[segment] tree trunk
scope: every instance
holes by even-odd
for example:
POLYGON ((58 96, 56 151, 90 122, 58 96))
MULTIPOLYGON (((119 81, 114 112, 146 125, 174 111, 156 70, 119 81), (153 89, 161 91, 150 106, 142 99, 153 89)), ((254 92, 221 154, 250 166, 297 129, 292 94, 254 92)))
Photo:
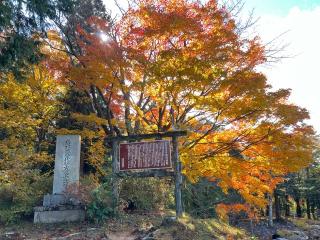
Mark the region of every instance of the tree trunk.
POLYGON ((118 170, 119 172, 118 163, 118 142, 114 141, 112 143, 112 199, 114 214, 117 215, 119 210, 119 180, 117 176, 118 170))
POLYGON ((268 196, 268 203, 269 207, 268 216, 268 225, 271 227, 273 227, 273 210, 272 201, 272 197, 269 193, 268 196))
POLYGON ((179 159, 178 146, 178 141, 177 137, 173 137, 172 140, 172 147, 173 145, 172 152, 173 160, 175 168, 175 195, 176 213, 176 217, 178 218, 182 217, 183 212, 182 203, 182 190, 181 192, 182 184, 181 164, 181 163, 179 159))
POLYGON ((286 195, 285 198, 285 216, 288 217, 290 216, 290 208, 289 195, 286 195))
POLYGON ((314 204, 311 204, 311 213, 314 220, 318 219, 316 217, 315 211, 315 207, 314 204))
POLYGON ((296 204, 296 216, 299 218, 303 217, 302 216, 302 209, 300 203, 300 198, 296 197, 295 199, 294 197, 296 204))
POLYGON ((306 200, 307 214, 308 219, 311 219, 310 202, 308 198, 306 200))
MULTIPOLYGON (((306 201, 307 215, 308 219, 311 219, 310 205, 310 201, 309 196, 306 197, 306 201)), ((308 166, 306 169, 307 178, 307 182, 310 178, 310 170, 308 166)))
POLYGON ((260 210, 260 214, 263 218, 264 217, 266 216, 266 212, 265 209, 261 208, 260 210))
POLYGON ((275 206, 275 216, 277 221, 281 220, 281 209, 280 202, 279 193, 278 195, 277 191, 274 192, 275 206))

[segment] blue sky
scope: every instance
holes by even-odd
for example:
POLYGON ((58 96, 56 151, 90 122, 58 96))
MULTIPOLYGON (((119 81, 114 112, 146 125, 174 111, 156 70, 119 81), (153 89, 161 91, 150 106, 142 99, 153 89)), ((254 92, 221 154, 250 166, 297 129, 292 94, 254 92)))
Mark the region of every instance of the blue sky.
POLYGON ((289 13, 289 12, 292 7, 298 7, 302 10, 310 10, 316 7, 316 6, 320 6, 320 0, 245 0, 246 6, 246 7, 251 9, 253 8, 255 9, 257 14, 272 14, 281 15, 283 16, 289 13))

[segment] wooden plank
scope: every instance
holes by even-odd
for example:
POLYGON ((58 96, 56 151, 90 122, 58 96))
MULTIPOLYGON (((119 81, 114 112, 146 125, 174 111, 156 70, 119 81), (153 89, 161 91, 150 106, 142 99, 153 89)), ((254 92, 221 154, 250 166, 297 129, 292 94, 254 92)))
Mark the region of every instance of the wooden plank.
POLYGON ((136 135, 122 136, 109 137, 105 139, 106 144, 108 142, 119 141, 117 142, 124 141, 134 140, 149 139, 160 139, 166 137, 174 137, 185 136, 187 135, 187 131, 169 131, 171 132, 166 132, 160 133, 162 132, 157 133, 145 134, 136 135))
POLYGON ((120 171, 145 170, 158 169, 172 169, 171 158, 171 149, 170 145, 171 145, 169 140, 157 140, 155 141, 143 141, 123 143, 119 143, 119 154, 118 159, 120 160, 119 167, 120 171))
POLYGON ((176 213, 176 217, 179 218, 181 217, 183 213, 182 204, 182 195, 181 191, 182 183, 181 164, 181 163, 179 160, 178 144, 178 140, 177 136, 173 136, 172 141, 173 152, 172 155, 173 161, 175 168, 175 197, 176 213))
POLYGON ((158 170, 150 170, 138 172, 130 172, 132 171, 121 172, 117 173, 117 176, 120 177, 135 177, 139 178, 146 177, 173 177, 175 172, 161 169, 156 169, 158 170))

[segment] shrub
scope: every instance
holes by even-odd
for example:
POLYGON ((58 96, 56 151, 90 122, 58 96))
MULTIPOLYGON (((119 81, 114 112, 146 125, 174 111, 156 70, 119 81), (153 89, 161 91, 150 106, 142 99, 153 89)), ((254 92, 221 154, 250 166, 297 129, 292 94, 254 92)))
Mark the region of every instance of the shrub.
POLYGON ((0 184, 0 223, 5 224, 16 222, 20 219, 26 217, 31 217, 33 214, 33 206, 41 205, 42 201, 43 195, 51 190, 52 182, 52 178, 47 175, 41 175, 39 171, 24 171, 20 178, 16 178, 14 182, 8 182, 0 184))
POLYGON ((160 210, 165 208, 174 206, 174 187, 170 179, 162 178, 162 179, 150 177, 151 178, 126 178, 121 182, 120 193, 120 198, 124 201, 130 203, 132 201, 136 209, 143 210, 160 210))
POLYGON ((101 185, 101 186, 91 192, 92 197, 92 201, 88 204, 86 208, 87 214, 89 220, 97 223, 101 223, 109 218, 114 216, 114 210, 112 206, 112 199, 111 192, 106 189, 105 189, 103 185, 101 185))
POLYGON ((195 217, 208 218, 213 217, 217 217, 216 208, 217 205, 222 202, 227 204, 240 203, 244 201, 239 194, 232 190, 229 191, 226 195, 219 186, 214 182, 210 182, 205 179, 201 179, 196 183, 192 183, 186 180, 185 185, 182 192, 183 198, 183 204, 185 211, 195 217))
POLYGON ((109 218, 114 216, 114 210, 112 204, 112 197, 110 189, 103 184, 98 187, 91 192, 91 201, 87 203, 86 207, 86 211, 88 219, 89 220, 97 223, 101 223, 109 218))
POLYGON ((85 176, 81 179, 79 184, 73 184, 69 185, 65 193, 69 201, 75 200, 80 202, 85 208, 88 220, 96 223, 100 223, 115 215, 113 210, 110 180, 107 176, 105 184, 100 184, 98 179, 93 174, 85 176))

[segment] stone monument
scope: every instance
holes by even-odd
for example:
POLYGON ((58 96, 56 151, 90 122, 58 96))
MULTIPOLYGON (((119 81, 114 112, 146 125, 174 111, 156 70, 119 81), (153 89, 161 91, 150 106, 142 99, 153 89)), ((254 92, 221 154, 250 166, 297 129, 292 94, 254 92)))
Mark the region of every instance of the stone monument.
POLYGON ((57 137, 56 145, 55 162, 53 188, 53 193, 45 195, 43 199, 43 206, 35 208, 34 219, 34 223, 44 223, 67 222, 84 220, 85 214, 80 203, 77 199, 70 199, 66 194, 69 186, 75 187, 79 184, 80 164, 80 155, 81 139, 79 135, 62 135, 57 137))

